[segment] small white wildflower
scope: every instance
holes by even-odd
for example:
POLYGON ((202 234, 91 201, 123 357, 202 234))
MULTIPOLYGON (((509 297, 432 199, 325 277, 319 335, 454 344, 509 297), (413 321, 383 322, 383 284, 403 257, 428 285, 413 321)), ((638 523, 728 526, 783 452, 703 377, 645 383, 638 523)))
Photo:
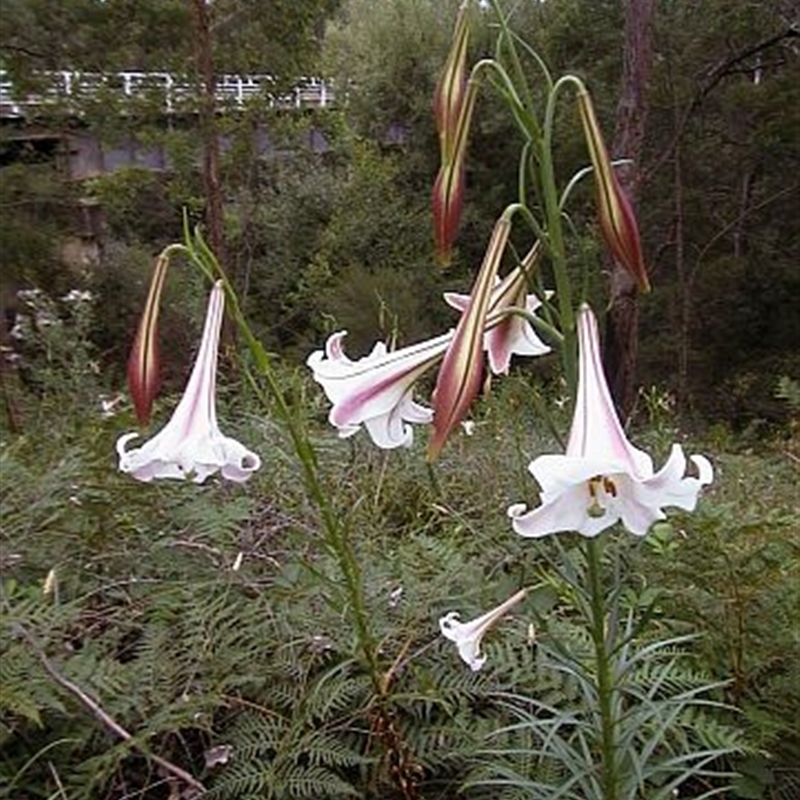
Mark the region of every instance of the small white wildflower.
POLYGON ((204 756, 206 769, 210 769, 218 765, 224 765, 229 761, 233 754, 233 746, 223 744, 212 747, 205 751, 204 756))
POLYGON ((57 576, 55 568, 50 568, 43 585, 43 595, 48 596, 56 592, 58 583, 57 576))
POLYGON ((30 319, 25 314, 17 317, 16 321, 10 332, 11 338, 21 341, 27 338, 30 333, 31 329, 30 319))
POLYGON ((61 298, 64 303, 78 305, 92 302, 94 298, 93 294, 87 290, 72 289, 65 295, 61 298))
POLYGON ((42 328, 53 326, 57 324, 59 320, 51 311, 44 309, 37 309, 35 315, 35 320, 37 327, 42 328))
POLYGON ((17 298, 22 302, 30 306, 34 306, 38 300, 40 300, 43 296, 43 291, 37 288, 25 289, 17 291, 17 298))
POLYGON ((115 416, 119 406, 124 400, 124 395, 118 393, 112 397, 105 395, 100 395, 98 399, 99 399, 101 410, 101 416, 105 419, 115 416))

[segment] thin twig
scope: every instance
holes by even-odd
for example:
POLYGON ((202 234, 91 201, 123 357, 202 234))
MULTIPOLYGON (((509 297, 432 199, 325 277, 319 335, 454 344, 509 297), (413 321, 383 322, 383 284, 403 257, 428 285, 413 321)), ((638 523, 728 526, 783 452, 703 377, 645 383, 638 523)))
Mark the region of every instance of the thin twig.
POLYGON ((205 793, 206 789, 202 783, 180 767, 158 755, 151 753, 135 742, 134 737, 112 717, 93 699, 77 685, 62 675, 55 667, 30 633, 21 625, 15 624, 14 629, 19 633, 29 646, 45 670, 60 687, 71 694, 108 730, 118 737, 131 744, 134 748, 168 772, 198 791, 205 793))
POLYGON ((68 800, 68 797, 59 776, 57 771, 52 761, 48 760, 47 764, 51 774, 56 784, 59 794, 64 800, 68 800))

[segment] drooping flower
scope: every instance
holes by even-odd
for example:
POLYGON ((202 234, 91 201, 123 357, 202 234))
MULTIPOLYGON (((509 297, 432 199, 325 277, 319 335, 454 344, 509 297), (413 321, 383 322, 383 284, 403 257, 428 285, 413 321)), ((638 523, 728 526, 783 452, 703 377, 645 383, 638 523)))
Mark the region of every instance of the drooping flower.
POLYGON ((461 316, 452 341, 446 352, 442 365, 438 373, 433 399, 434 404, 433 433, 428 442, 427 457, 432 461, 437 457, 452 430, 461 422, 479 391, 483 373, 483 348, 484 334, 495 280, 510 231, 511 223, 507 215, 503 214, 496 223, 479 272, 474 285, 466 308, 461 316))
MULTIPOLYGON (((433 411, 413 400, 414 385, 421 375, 441 360, 456 334, 452 330, 437 337, 394 351, 388 351, 383 343, 377 343, 370 354, 358 360, 352 360, 344 354, 343 342, 346 332, 340 330, 329 337, 323 350, 316 351, 307 358, 307 364, 333 406, 328 419, 342 437, 353 435, 363 424, 376 445, 387 449, 410 445, 414 437, 410 423, 426 424, 432 420, 433 411)), ((524 286, 524 276, 518 267, 494 288, 491 295, 486 321, 487 333, 483 340, 484 347, 499 347, 495 341, 502 341, 503 353, 535 356, 546 351, 546 346, 539 341, 528 321, 520 319, 521 325, 507 325, 508 319, 502 314, 510 305, 517 286, 524 286), (498 327, 505 330, 495 340, 489 337, 498 327), (533 339, 539 343, 540 347, 532 348, 533 339)), ((535 306, 535 298, 529 295, 524 302, 529 309, 535 306)), ((448 296, 450 303, 461 305, 461 296, 448 296)), ((496 355, 493 360, 490 353, 490 362, 503 366, 502 359, 496 355)))
POLYGON ((483 637, 494 624, 514 606, 526 596, 528 589, 524 587, 502 603, 485 614, 469 622, 460 622, 458 612, 450 612, 439 619, 439 624, 442 635, 449 640, 456 644, 460 658, 474 671, 480 670, 486 661, 486 656, 481 654, 480 648, 483 637))
POLYGON ((162 294, 169 260, 166 250, 157 259, 144 309, 129 358, 127 368, 128 383, 135 411, 140 424, 146 424, 149 420, 154 399, 158 389, 159 373, 159 354, 157 333, 161 294, 162 294))
POLYGON ((241 483, 260 467, 260 458, 236 440, 221 434, 216 419, 215 396, 218 345, 224 309, 224 294, 222 283, 218 282, 212 289, 199 352, 185 391, 169 422, 158 434, 138 448, 127 449, 127 444, 140 435, 134 432, 121 436, 117 442, 120 470, 130 474, 136 479, 147 482, 157 478, 191 479, 196 483, 200 483, 219 470, 223 478, 241 483))
POLYGON ((579 379, 574 417, 565 455, 542 455, 531 462, 529 469, 542 488, 541 505, 528 512, 524 504, 512 505, 508 511, 515 531, 525 537, 539 537, 561 531, 576 531, 591 538, 620 520, 627 530, 639 536, 646 534, 652 523, 665 518, 663 507, 677 507, 690 511, 694 510, 701 487, 713 481, 713 470, 707 459, 700 455, 690 456, 698 477, 686 476, 686 459, 679 444, 674 444, 666 464, 655 474, 650 455, 632 446, 626 437, 615 410, 603 371, 597 322, 590 308, 584 304, 578 315, 579 379))
POLYGON ((637 222, 630 202, 617 177, 607 151, 590 95, 583 89, 577 95, 579 110, 586 140, 593 166, 598 198, 598 209, 601 231, 612 256, 635 279, 640 290, 646 293, 650 288, 649 280, 644 262, 637 222))
MULTIPOLYGON (((538 257, 539 249, 538 242, 523 264, 523 268, 515 268, 501 281, 498 277, 492 295, 483 345, 488 354, 490 368, 495 375, 508 374, 512 354, 534 356, 547 354, 552 349, 541 340, 528 320, 517 314, 507 314, 496 324, 492 324, 492 317, 511 307, 518 307, 532 314, 543 304, 535 294, 527 294, 525 277, 528 270, 532 269, 538 257)), ((466 311, 471 296, 449 292, 444 295, 447 304, 460 311, 466 311)))
POLYGON ((413 401, 414 382, 441 358, 452 340, 453 331, 414 345, 389 352, 383 342, 376 343, 370 354, 354 362, 345 355, 342 343, 347 331, 341 331, 331 335, 326 342, 325 351, 314 351, 305 362, 312 370, 316 381, 321 384, 326 395, 333 404, 328 419, 339 431, 340 436, 346 437, 355 433, 363 423, 375 444, 386 449, 410 445, 413 438, 412 427, 405 423, 428 423, 432 417, 432 410, 413 401))

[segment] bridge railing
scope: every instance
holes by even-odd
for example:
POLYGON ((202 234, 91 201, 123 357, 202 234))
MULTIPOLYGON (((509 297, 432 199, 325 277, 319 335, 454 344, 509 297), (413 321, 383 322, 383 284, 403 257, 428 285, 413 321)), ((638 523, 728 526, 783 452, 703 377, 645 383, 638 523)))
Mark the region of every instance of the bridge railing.
MULTIPOLYGON (((43 73, 42 88, 21 97, 17 96, 8 73, 0 69, 0 116, 7 118, 23 118, 51 108, 65 107, 69 110, 71 100, 99 97, 109 92, 131 100, 143 100, 161 96, 165 113, 186 113, 196 106, 199 95, 199 85, 186 77, 163 72, 122 71, 108 74, 74 71, 59 71, 43 73)), ((327 108, 336 101, 331 83, 316 77, 301 78, 289 93, 277 94, 275 77, 265 74, 240 75, 223 74, 216 77, 215 96, 220 111, 230 107, 241 108, 261 97, 273 109, 327 108)))

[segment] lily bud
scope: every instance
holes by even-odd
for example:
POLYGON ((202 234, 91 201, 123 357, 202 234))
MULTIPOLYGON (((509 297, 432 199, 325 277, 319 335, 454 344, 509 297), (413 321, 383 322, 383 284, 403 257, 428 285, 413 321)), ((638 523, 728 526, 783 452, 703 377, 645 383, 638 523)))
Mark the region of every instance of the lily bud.
POLYGON ((161 299, 169 258, 166 253, 162 253, 157 259, 146 302, 127 365, 127 375, 129 387, 137 418, 143 426, 149 421, 153 402, 158 389, 160 364, 157 334, 157 326, 161 299))
POLYGON ((636 281, 640 291, 645 292, 651 290, 643 258, 637 222, 631 205, 613 169, 596 116, 590 95, 585 91, 580 91, 577 96, 580 115, 594 171, 598 194, 599 217, 602 234, 614 259, 626 269, 636 281))
POLYGON ((434 112, 437 130, 439 134, 442 160, 449 162, 458 122, 467 89, 466 59, 467 55, 469 30, 466 5, 464 3, 458 12, 452 43, 441 75, 436 85, 434 97, 434 112))
POLYGON ((437 457, 452 430, 460 423, 480 389, 483 369, 483 355, 484 329, 498 270, 510 231, 511 223, 504 215, 497 221, 467 306, 461 317, 438 374, 433 401, 433 433, 428 445, 428 460, 433 461, 437 457))
POLYGON ((434 99, 434 111, 440 144, 441 166, 434 185, 432 196, 432 206, 437 259, 446 266, 450 261, 452 244, 455 238, 462 211, 464 188, 464 164, 467 140, 475 98, 475 86, 467 81, 466 61, 469 29, 466 5, 462 5, 458 13, 452 44, 441 76, 437 84, 434 99))

